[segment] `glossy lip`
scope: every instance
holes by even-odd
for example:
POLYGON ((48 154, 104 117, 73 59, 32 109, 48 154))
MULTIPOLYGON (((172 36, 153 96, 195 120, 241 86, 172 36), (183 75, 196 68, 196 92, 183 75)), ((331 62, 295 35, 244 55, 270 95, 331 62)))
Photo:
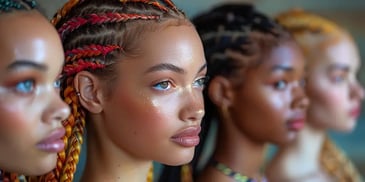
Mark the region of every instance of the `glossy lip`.
POLYGON ((191 126, 182 130, 177 134, 171 137, 171 141, 172 141, 179 145, 183 147, 194 147, 199 144, 200 141, 199 134, 201 130, 201 127, 199 126, 191 126))
POLYGON ((292 118, 293 119, 288 120, 286 124, 288 129, 292 131, 297 131, 301 130, 304 126, 306 119, 305 115, 303 114, 299 114, 292 118))
POLYGON ((63 150, 65 145, 62 139, 62 138, 65 134, 65 130, 63 127, 54 130, 45 138, 43 140, 36 144, 37 148, 40 150, 51 153, 55 153, 59 152, 63 150))
POLYGON ((350 116, 354 118, 358 118, 361 112, 361 108, 358 106, 354 107, 352 110, 351 108, 350 115, 350 116))

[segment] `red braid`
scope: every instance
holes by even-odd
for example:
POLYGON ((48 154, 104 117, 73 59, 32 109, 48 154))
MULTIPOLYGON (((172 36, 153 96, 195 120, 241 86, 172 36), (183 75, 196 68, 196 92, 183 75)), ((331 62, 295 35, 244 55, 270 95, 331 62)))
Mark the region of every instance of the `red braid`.
POLYGON ((67 76, 69 76, 79 72, 85 70, 89 69, 94 70, 105 67, 105 65, 98 62, 95 62, 85 61, 82 59, 81 59, 76 62, 72 64, 65 65, 63 69, 64 74, 67 76))
POLYGON ((105 56, 115 50, 122 50, 122 48, 120 46, 116 45, 109 45, 105 46, 101 45, 92 44, 90 45, 86 45, 81 48, 76 48, 71 50, 65 51, 66 63, 71 62, 69 61, 74 61, 77 59, 91 57, 93 57, 101 55, 105 56))
POLYGON ((140 14, 135 14, 115 13, 108 13, 104 14, 90 14, 83 17, 76 17, 71 19, 63 24, 58 30, 59 34, 63 37, 64 37, 66 33, 69 33, 82 26, 89 23, 90 24, 99 24, 108 23, 121 22, 131 20, 140 19, 144 20, 153 19, 159 19, 159 16, 155 16, 151 15, 151 16, 140 14))

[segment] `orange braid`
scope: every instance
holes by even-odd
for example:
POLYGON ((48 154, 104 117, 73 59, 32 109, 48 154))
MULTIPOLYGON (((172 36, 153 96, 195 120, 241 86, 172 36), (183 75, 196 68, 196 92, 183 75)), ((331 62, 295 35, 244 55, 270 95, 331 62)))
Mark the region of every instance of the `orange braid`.
POLYGON ((68 0, 70 1, 66 2, 62 8, 57 11, 57 13, 56 13, 51 21, 52 24, 54 25, 58 24, 61 19, 76 5, 80 2, 84 1, 82 0, 68 0))

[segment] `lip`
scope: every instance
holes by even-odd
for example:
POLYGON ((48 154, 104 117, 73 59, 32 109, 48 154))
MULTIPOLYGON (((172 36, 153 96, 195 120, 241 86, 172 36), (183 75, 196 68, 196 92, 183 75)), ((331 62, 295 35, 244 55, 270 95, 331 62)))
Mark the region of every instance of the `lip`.
POLYGON ((361 111, 360 107, 353 107, 355 108, 351 109, 350 114, 350 116, 354 118, 358 118, 361 112, 361 111))
POLYGON ((199 132, 200 134, 201 128, 200 126, 191 126, 182 130, 177 134, 171 137, 171 141, 183 147, 194 147, 198 145, 200 141, 199 132))
POLYGON ((304 127, 306 119, 305 116, 304 116, 300 115, 302 116, 297 116, 291 119, 286 123, 289 130, 294 131, 298 131, 302 129, 304 127))
POLYGON ((59 152, 63 150, 65 145, 62 139, 62 138, 65 134, 65 130, 63 127, 54 130, 45 138, 43 140, 36 144, 37 148, 40 150, 51 153, 55 153, 59 152))

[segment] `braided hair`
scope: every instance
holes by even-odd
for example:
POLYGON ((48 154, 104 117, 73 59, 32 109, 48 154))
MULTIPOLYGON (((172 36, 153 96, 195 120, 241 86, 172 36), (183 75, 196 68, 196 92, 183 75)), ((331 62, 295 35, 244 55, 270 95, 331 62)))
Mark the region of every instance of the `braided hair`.
MULTIPOLYGON (((171 0, 111 0, 107 1, 103 0, 69 0, 57 13, 51 21, 56 28, 61 38, 65 52, 65 63, 62 73, 65 78, 62 84, 61 92, 61 96, 71 109, 71 115, 62 123, 66 129, 66 134, 63 139, 65 143, 65 150, 58 154, 58 159, 56 168, 48 174, 43 176, 37 177, 37 181, 52 181, 69 182, 73 181, 74 174, 78 163, 83 137, 88 112, 80 104, 73 82, 75 74, 81 71, 88 71, 109 83, 111 83, 117 74, 115 70, 115 64, 119 61, 128 56, 137 56, 136 46, 141 40, 141 34, 158 29, 163 25, 170 25, 191 24, 186 17, 184 13, 175 6, 171 0)), ((111 88, 113 84, 108 84, 111 88)))
POLYGON ((0 0, 0 14, 5 13, 6 13, 18 10, 31 10, 35 8, 36 8, 36 1, 34 0, 0 0))
MULTIPOLYGON (((306 56, 310 56, 310 52, 322 46, 326 46, 338 41, 345 32, 344 30, 333 22, 317 15, 298 9, 294 9, 281 14, 276 17, 277 21, 287 29, 293 36, 295 40, 296 40, 306 56)), ((362 180, 359 173, 352 163, 341 149, 339 149, 333 141, 327 135, 322 145, 319 161, 322 167, 326 173, 340 182, 357 182, 362 180)))
MULTIPOLYGON (((260 65, 267 57, 272 50, 282 42, 292 40, 289 34, 277 23, 265 15, 259 12, 250 4, 239 3, 239 4, 226 3, 218 6, 205 13, 199 15, 193 19, 193 23, 202 39, 208 68, 207 76, 211 79, 217 76, 223 76, 232 81, 238 86, 244 83, 244 78, 241 71, 260 65), (230 52, 238 53, 241 56, 233 56, 230 52)), ((200 172, 201 160, 204 149, 213 126, 218 120, 217 109, 208 96, 207 89, 202 92, 204 92, 205 109, 206 113, 203 119, 200 144, 196 148, 194 157, 191 163, 191 169, 194 177, 200 172)), ((188 179, 189 174, 181 173, 184 171, 189 171, 185 165, 182 170, 178 167, 166 166, 161 176, 160 181, 168 181, 188 179)), ((206 88, 209 88, 209 79, 206 88)))

